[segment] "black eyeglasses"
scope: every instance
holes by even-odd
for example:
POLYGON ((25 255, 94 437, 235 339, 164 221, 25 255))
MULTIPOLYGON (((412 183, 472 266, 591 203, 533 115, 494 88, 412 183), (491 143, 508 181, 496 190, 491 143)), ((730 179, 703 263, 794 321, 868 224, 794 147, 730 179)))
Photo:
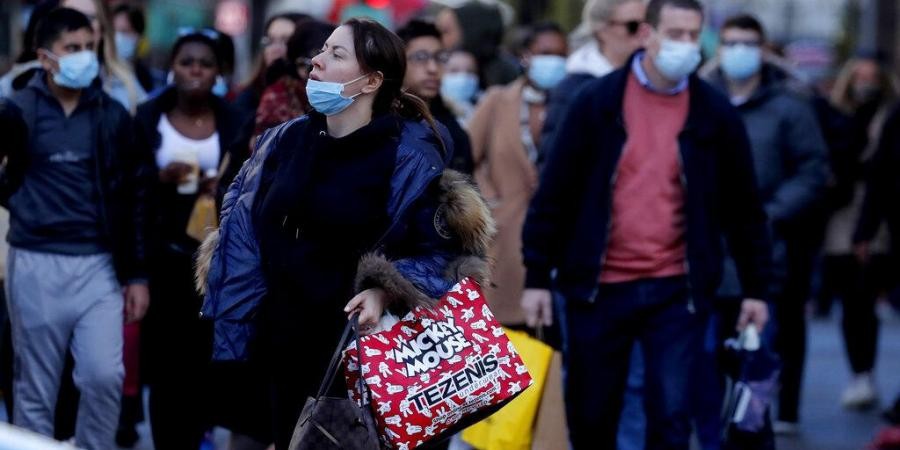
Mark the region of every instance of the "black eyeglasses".
POLYGON ((758 40, 721 40, 721 45, 725 47, 731 47, 739 45, 750 47, 759 47, 763 44, 758 40))
POLYGON ((637 20, 620 21, 612 20, 608 20, 607 22, 612 25, 617 26, 622 26, 625 28, 629 35, 635 35, 638 31, 643 21, 637 20))
POLYGON ((434 60, 437 65, 444 65, 450 60, 450 53, 445 51, 441 51, 433 53, 423 50, 421 50, 410 54, 407 58, 409 62, 416 64, 426 64, 430 60, 434 60))

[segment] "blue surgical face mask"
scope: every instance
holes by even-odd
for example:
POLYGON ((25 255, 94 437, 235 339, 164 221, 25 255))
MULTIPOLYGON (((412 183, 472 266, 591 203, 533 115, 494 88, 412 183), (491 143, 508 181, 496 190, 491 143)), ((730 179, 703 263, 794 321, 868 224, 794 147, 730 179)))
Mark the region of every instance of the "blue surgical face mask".
POLYGON ((760 71, 762 60, 761 49, 757 46, 753 46, 742 44, 737 44, 723 47, 721 53, 721 68, 727 78, 738 81, 745 80, 756 74, 760 71))
POLYGON ((528 72, 529 79, 539 88, 543 90, 550 90, 556 87, 566 74, 566 58, 556 55, 537 55, 531 57, 528 72))
POLYGON ((89 86, 99 74, 99 64, 96 53, 90 49, 58 57, 49 51, 46 54, 51 58, 58 62, 59 70, 53 74, 53 82, 60 86, 72 89, 83 89, 89 86))
POLYGON ((135 57, 138 44, 138 37, 125 33, 116 31, 115 36, 115 44, 119 58, 126 61, 130 61, 135 57))
POLYGON ((447 73, 442 78, 440 91, 442 96, 458 103, 471 103, 478 89, 478 77, 472 73, 466 72, 447 73))
POLYGON ((361 92, 350 97, 346 97, 342 95, 344 87, 368 76, 367 74, 345 83, 329 82, 319 81, 312 79, 307 80, 306 91, 309 103, 315 110, 327 116, 331 116, 340 113, 352 104, 355 99, 361 92))
POLYGON ((654 65, 665 78, 673 82, 681 80, 693 72, 698 66, 701 60, 700 48, 698 44, 691 42, 676 41, 668 39, 662 39, 659 52, 654 59, 654 65))
POLYGON ((212 93, 219 97, 225 97, 229 91, 227 83, 222 75, 218 75, 216 78, 216 81, 212 88, 212 93))

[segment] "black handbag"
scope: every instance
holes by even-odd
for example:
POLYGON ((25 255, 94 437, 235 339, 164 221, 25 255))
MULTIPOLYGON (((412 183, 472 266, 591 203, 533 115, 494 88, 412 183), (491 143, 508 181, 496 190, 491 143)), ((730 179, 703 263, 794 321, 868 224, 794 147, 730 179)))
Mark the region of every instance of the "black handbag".
MULTIPOLYGON (((342 351, 352 333, 359 349, 358 315, 354 315, 347 324, 321 385, 318 394, 315 398, 308 398, 297 423, 289 446, 289 450, 329 450, 333 449, 352 450, 380 450, 381 446, 374 419, 366 402, 361 406, 356 402, 346 397, 326 397, 326 393, 334 381, 340 367, 342 351)), ((360 380, 364 379, 360 367, 360 380)))

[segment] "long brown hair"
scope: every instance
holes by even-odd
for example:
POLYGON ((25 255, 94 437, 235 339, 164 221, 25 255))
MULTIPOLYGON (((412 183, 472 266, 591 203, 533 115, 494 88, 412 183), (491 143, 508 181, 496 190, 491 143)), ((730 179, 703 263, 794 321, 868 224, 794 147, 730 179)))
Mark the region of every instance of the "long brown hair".
MULTIPOLYGON (((268 68, 265 63, 264 54, 265 49, 259 46, 253 71, 251 77, 244 83, 244 89, 252 89, 257 97, 260 96, 266 87, 266 75, 268 68)), ((287 12, 283 13, 274 15, 267 19, 263 28, 263 36, 265 36, 273 22, 277 20, 287 20, 293 22, 295 26, 295 30, 304 22, 313 18, 305 13, 287 12)))
POLYGON ((356 58, 363 72, 367 73, 379 71, 383 74, 383 82, 375 97, 373 105, 373 113, 378 114, 393 113, 407 119, 417 120, 424 119, 430 126, 442 149, 446 154, 446 148, 437 127, 436 123, 425 102, 418 97, 402 89, 407 63, 404 43, 398 36, 374 20, 363 18, 352 18, 343 23, 351 29, 353 36, 356 58))

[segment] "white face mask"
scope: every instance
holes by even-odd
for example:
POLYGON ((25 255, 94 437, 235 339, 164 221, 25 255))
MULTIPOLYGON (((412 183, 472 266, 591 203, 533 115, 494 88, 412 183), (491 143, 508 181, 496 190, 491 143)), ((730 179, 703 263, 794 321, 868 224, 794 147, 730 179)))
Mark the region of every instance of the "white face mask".
POLYGON ((668 39, 662 39, 659 52, 653 61, 655 66, 664 77, 671 81, 680 81, 694 71, 698 66, 701 60, 700 48, 697 43, 690 42, 676 41, 668 39))

